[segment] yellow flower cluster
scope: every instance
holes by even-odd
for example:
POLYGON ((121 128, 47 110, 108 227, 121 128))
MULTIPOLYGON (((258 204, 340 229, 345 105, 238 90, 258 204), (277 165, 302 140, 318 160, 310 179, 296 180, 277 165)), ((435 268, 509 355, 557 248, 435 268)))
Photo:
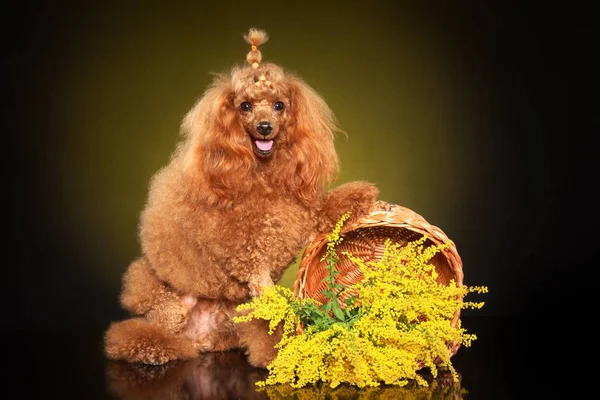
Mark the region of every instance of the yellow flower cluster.
POLYGON ((236 310, 241 312, 247 311, 246 315, 242 315, 234 317, 234 322, 238 323, 243 322, 247 322, 253 319, 261 319, 269 321, 269 334, 272 334, 280 323, 283 323, 284 329, 284 337, 287 337, 298 329, 298 319, 294 309, 289 305, 296 300, 294 294, 290 289, 277 285, 275 285, 264 288, 261 296, 256 298, 252 302, 239 304, 236 310))
POLYGON ((327 237, 328 240, 327 245, 327 250, 321 261, 329 259, 337 259, 337 254, 335 249, 343 239, 340 235, 341 230, 344 223, 350 216, 350 212, 347 212, 339 219, 331 233, 327 237))
MULTIPOLYGON (((308 299, 297 299, 289 289, 276 285, 266 289, 261 296, 239 306, 238 310, 247 310, 248 314, 233 320, 240 323, 255 318, 269 320, 271 333, 281 322, 284 326, 284 334, 278 345, 278 355, 268 366, 269 374, 265 381, 258 382, 259 386, 285 384, 297 389, 322 382, 333 388, 345 383, 362 387, 375 387, 381 384, 405 386, 411 381, 423 386, 429 385, 418 372, 425 366, 435 378, 439 368, 450 373, 456 382, 458 375, 452 365, 450 344, 455 342, 468 347, 477 336, 466 333, 459 322, 453 327, 451 321, 457 311, 466 308, 481 308, 484 303, 464 302, 464 298, 469 292, 487 293, 487 286, 457 286, 455 280, 446 285, 437 282, 437 272, 429 260, 446 246, 425 246, 425 237, 403 246, 387 241, 381 260, 366 262, 344 252, 363 273, 365 279, 349 288, 356 294, 345 310, 341 320, 333 317, 329 325, 306 324, 301 330, 301 313, 308 308, 320 306, 308 299)), ((328 259, 336 263, 335 247, 342 239, 339 234, 347 213, 329 236, 328 259)))

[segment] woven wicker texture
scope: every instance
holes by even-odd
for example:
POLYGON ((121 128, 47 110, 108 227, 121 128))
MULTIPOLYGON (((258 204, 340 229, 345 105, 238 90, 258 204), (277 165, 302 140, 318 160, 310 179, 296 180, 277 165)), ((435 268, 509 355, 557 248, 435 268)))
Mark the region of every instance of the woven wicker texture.
MULTIPOLYGON (((438 274, 438 282, 446 285, 453 278, 458 286, 463 286, 462 261, 454 244, 441 229, 427 222, 422 216, 407 208, 379 200, 373 212, 352 224, 344 225, 340 233, 344 240, 336 248, 339 259, 336 267, 340 273, 336 278, 336 282, 348 287, 364 278, 359 268, 341 253, 348 252, 365 261, 380 260, 383 254, 386 239, 403 246, 410 242, 426 236, 425 246, 437 245, 450 243, 449 247, 432 258, 431 262, 435 267, 438 274)), ((326 289, 326 284, 323 279, 328 275, 325 262, 321 261, 327 249, 327 234, 322 234, 314 239, 304 251, 293 287, 294 294, 301 298, 312 298, 320 302, 326 301, 322 291, 326 289)), ((460 316, 460 310, 455 313, 451 322, 452 326, 457 327, 460 316)), ((459 343, 448 344, 453 355, 458 349, 459 343)), ((353 295, 352 291, 346 291, 346 295, 340 299, 341 306, 346 297, 353 295)))

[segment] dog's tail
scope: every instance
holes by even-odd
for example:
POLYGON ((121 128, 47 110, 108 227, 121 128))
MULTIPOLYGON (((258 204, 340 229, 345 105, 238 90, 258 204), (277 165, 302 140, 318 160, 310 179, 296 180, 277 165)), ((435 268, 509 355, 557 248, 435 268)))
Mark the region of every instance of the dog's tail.
POLYGON ((254 68, 258 68, 260 61, 261 63, 262 55, 258 49, 258 47, 264 43, 268 40, 268 36, 266 32, 262 30, 254 28, 250 28, 248 34, 244 35, 245 41, 251 45, 251 51, 247 54, 246 59, 249 64, 254 68))

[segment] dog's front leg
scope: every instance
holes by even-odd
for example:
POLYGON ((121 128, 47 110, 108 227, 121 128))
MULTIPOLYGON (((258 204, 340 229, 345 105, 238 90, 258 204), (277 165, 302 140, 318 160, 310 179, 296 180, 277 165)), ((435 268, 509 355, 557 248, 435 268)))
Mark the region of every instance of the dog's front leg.
MULTIPOLYGON (((250 253, 240 254, 244 253, 238 249, 229 251, 239 253, 238 257, 229 258, 226 262, 222 264, 227 274, 240 283, 247 286, 248 290, 247 294, 253 297, 258 297, 262 292, 262 288, 270 286, 274 284, 270 271, 269 256, 259 253, 248 254, 250 253)), ((253 244, 248 245, 255 248, 259 246, 253 244)))
POLYGON ((362 181, 357 181, 344 184, 328 192, 324 200, 322 209, 320 210, 319 219, 317 226, 318 233, 330 232, 342 216, 347 212, 351 213, 350 217, 346 223, 349 224, 366 215, 374 208, 379 192, 378 188, 374 185, 370 183, 362 181))
POLYGON ((250 276, 248 282, 251 297, 257 297, 261 294, 264 287, 272 286, 274 284, 271 278, 269 271, 267 270, 266 272, 262 271, 259 272, 250 276))

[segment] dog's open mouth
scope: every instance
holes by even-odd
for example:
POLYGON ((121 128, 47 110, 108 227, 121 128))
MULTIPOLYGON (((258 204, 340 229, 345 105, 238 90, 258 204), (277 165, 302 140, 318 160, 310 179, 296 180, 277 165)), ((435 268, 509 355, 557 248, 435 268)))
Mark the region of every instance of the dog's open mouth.
POLYGON ((273 152, 274 142, 273 140, 263 140, 255 139, 254 142, 255 146, 255 150, 259 156, 268 156, 273 152))

